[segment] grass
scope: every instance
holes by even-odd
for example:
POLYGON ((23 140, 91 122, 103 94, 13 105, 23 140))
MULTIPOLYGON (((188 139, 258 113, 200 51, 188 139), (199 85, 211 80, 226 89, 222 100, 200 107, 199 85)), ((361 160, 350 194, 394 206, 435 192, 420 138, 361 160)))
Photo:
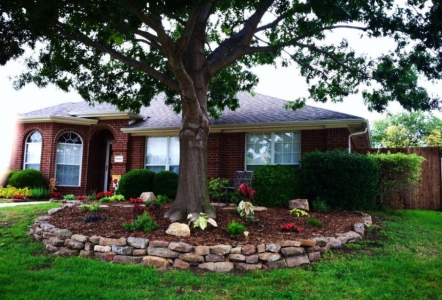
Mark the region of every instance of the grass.
POLYGON ((27 233, 36 216, 59 204, 53 203, 0 209, 0 299, 60 299, 72 295, 80 299, 279 299, 442 299, 442 216, 441 212, 423 211, 402 211, 393 215, 376 214, 375 219, 382 219, 381 223, 369 230, 367 239, 347 247, 345 251, 329 251, 320 262, 299 268, 227 274, 185 271, 174 271, 162 272, 152 268, 111 264, 77 257, 63 258, 56 258, 45 253, 42 243, 34 241, 27 233))

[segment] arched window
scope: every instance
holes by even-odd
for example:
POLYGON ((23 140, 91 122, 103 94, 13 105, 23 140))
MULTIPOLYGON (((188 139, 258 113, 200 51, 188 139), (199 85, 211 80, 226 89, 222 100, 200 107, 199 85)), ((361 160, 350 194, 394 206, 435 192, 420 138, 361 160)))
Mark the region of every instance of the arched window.
POLYGON ((41 153, 42 145, 42 137, 39 131, 32 131, 28 136, 26 140, 25 146, 24 157, 24 164, 23 169, 31 169, 40 170, 41 153))
POLYGON ((82 151, 82 141, 80 137, 76 134, 72 132, 67 132, 60 136, 57 143, 56 164, 55 178, 57 179, 58 185, 71 186, 79 186, 80 184, 81 173, 82 151))

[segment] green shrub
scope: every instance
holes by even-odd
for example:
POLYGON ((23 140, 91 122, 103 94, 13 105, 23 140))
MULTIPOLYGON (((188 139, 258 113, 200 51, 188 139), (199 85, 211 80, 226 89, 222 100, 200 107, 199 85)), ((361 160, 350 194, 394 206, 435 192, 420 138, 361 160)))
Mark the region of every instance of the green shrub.
POLYGON ((132 231, 137 230, 141 230, 145 232, 149 232, 156 228, 158 225, 154 221, 150 215, 149 212, 145 211, 142 215, 138 216, 137 219, 130 223, 124 223, 123 226, 126 230, 132 231))
POLYGON ((31 196, 28 198, 37 199, 47 199, 50 197, 49 192, 46 188, 40 187, 36 187, 38 188, 31 188, 31 196))
POLYGON ((310 205, 312 210, 314 211, 321 212, 327 212, 330 210, 328 206, 326 201, 321 199, 322 198, 318 197, 312 201, 310 205))
POLYGON ((42 173, 39 171, 32 169, 26 169, 21 171, 13 172, 13 173, 9 179, 8 184, 9 185, 19 188, 30 187, 28 188, 40 187, 45 186, 44 178, 42 173))
POLYGON ((147 192, 152 191, 153 180, 155 175, 153 171, 145 169, 136 169, 131 171, 130 171, 125 174, 121 177, 117 191, 117 193, 123 195, 125 199, 136 198, 140 196, 142 192, 147 192))
POLYGON ((326 200, 329 207, 335 209, 360 210, 374 209, 377 191, 378 177, 378 166, 373 158, 356 153, 349 153, 339 150, 324 152, 315 151, 304 154, 301 160, 301 168, 300 181, 303 191, 303 197, 310 199, 320 198, 326 200))
POLYGON ((323 223, 319 220, 315 218, 310 218, 308 221, 308 225, 316 227, 323 227, 323 223))
POLYGON ((63 199, 66 200, 76 200, 76 198, 74 194, 68 194, 64 196, 63 199))
POLYGON ((80 209, 82 210, 86 210, 91 212, 95 212, 103 210, 99 203, 93 203, 89 205, 84 204, 79 206, 80 209))
POLYGON ((209 196, 214 199, 218 200, 227 196, 227 194, 228 190, 224 187, 228 187, 230 183, 228 179, 215 178, 211 180, 210 180, 208 184, 208 186, 209 196))
POLYGON ((294 199, 299 197, 298 179, 299 175, 299 168, 294 166, 274 165, 266 165, 256 169, 254 172, 253 181, 253 187, 256 193, 254 199, 255 204, 268 207, 287 207, 289 200, 294 199))
POLYGON ((227 226, 226 230, 231 234, 231 235, 236 236, 243 233, 243 232, 247 230, 245 226, 241 223, 235 221, 231 221, 227 226))
POLYGON ((419 185, 419 181, 422 171, 421 164, 425 159, 422 157, 415 154, 409 154, 399 153, 393 154, 389 153, 383 153, 369 154, 369 156, 375 160, 379 167, 378 200, 381 208, 398 209, 403 208, 404 200, 404 194, 408 197, 415 197, 417 194, 419 185))
POLYGON ((161 195, 156 195, 157 199, 156 203, 157 202, 161 203, 159 204, 170 203, 174 201, 174 200, 170 198, 165 195, 163 195, 159 194, 161 195))
POLYGON ((104 197, 98 200, 100 201, 98 202, 103 203, 107 203, 111 202, 111 198, 109 197, 104 197))
POLYGON ((175 199, 177 193, 178 183, 178 174, 175 173, 171 171, 161 171, 157 173, 156 173, 153 180, 153 191, 155 195, 164 195, 170 198, 175 199))

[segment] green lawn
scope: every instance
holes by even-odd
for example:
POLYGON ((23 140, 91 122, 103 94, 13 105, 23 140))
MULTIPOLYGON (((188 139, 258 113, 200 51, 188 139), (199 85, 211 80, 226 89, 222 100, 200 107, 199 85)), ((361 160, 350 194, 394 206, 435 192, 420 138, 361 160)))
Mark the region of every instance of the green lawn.
POLYGON ((46 255, 42 243, 36 242, 27 235, 29 228, 36 216, 59 204, 54 203, 0 209, 0 299, 154 299, 339 299, 442 299, 442 213, 429 211, 402 211, 394 215, 378 214, 374 218, 380 220, 379 226, 373 226, 369 233, 370 237, 357 244, 353 244, 344 251, 332 251, 327 253, 321 262, 300 268, 227 274, 184 271, 160 272, 156 269, 112 264, 75 257, 67 258, 56 258, 50 255, 46 255))

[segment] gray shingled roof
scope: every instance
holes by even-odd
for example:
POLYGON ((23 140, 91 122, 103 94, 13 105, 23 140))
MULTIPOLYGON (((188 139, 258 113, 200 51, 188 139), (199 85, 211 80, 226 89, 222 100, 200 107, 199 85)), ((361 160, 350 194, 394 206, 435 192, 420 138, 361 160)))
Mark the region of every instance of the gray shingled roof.
MULTIPOLYGON (((307 105, 301 109, 294 111, 284 109, 285 100, 259 94, 254 97, 247 93, 241 92, 237 95, 240 102, 240 108, 234 111, 229 110, 225 110, 221 118, 217 120, 211 120, 211 124, 215 125, 252 124, 264 124, 293 122, 333 120, 364 120, 363 118, 351 115, 311 106, 307 105)), ((181 122, 181 116, 174 113, 171 107, 165 105, 161 95, 152 100, 150 107, 141 107, 140 114, 146 119, 135 122, 126 128, 150 128, 173 127, 179 127, 181 122)), ((22 117, 42 116, 70 116, 69 112, 99 112, 117 110, 115 106, 110 104, 97 104, 94 106, 90 106, 85 102, 78 102, 76 103, 66 103, 23 114, 22 117)))

